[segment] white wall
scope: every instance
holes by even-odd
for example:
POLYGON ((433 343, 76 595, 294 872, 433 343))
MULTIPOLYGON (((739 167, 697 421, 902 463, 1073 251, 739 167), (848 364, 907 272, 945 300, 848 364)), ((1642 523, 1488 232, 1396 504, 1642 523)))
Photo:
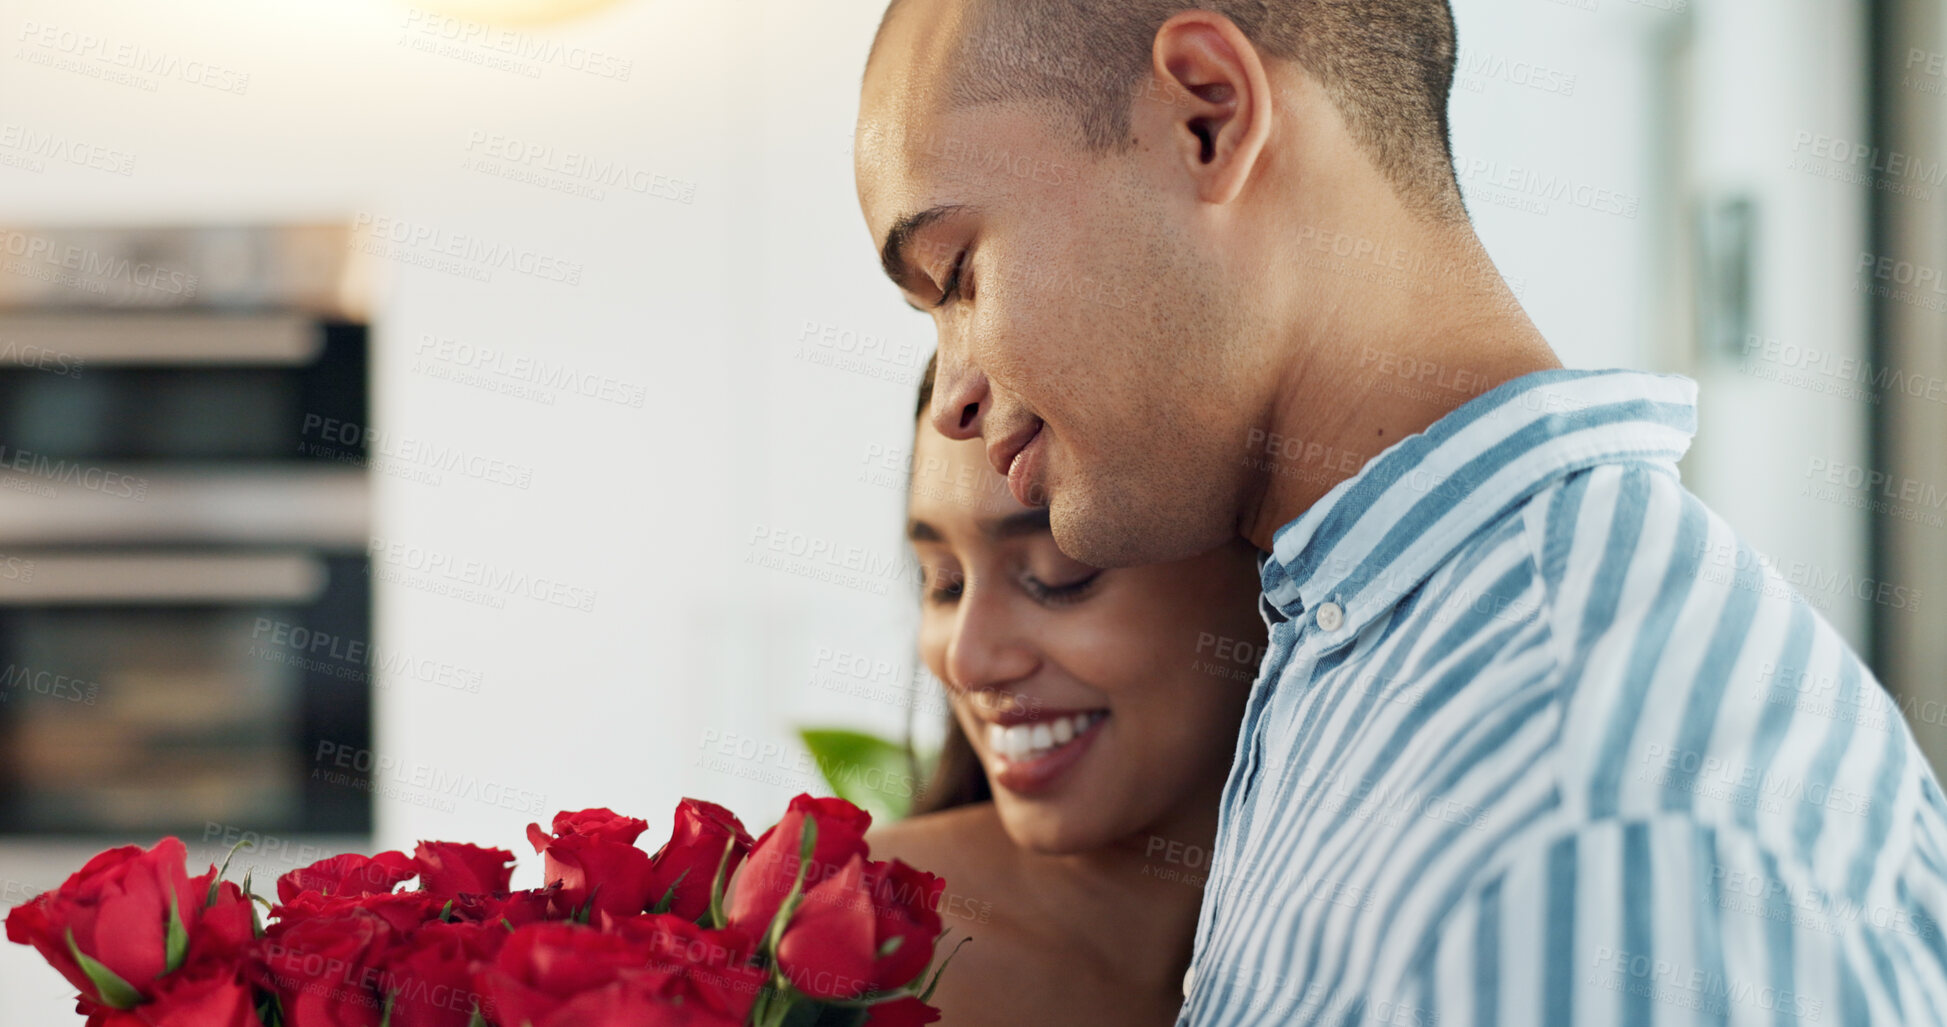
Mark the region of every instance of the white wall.
POLYGON ((1866 513, 1850 506, 1803 496, 1811 459, 1865 466, 1867 402, 1818 388, 1845 385, 1830 375, 1803 375, 1806 366, 1839 366, 1865 356, 1864 320, 1853 267, 1865 245, 1866 187, 1813 172, 1844 172, 1843 163, 1816 159, 1801 134, 1864 141, 1863 9, 1859 5, 1800 0, 1785 4, 1690 0, 1454 0, 1462 57, 1451 110, 1463 190, 1482 237, 1535 321, 1570 367, 1626 366, 1689 375, 1699 382, 1699 432, 1684 466, 1685 482, 1789 577, 1854 646, 1864 649, 1871 606, 1857 588, 1869 576, 1866 513), (1715 200, 1741 195, 1757 202, 1759 220, 1751 331, 1760 341, 1750 356, 1701 349, 1695 338, 1694 297, 1701 272, 1694 255, 1696 213, 1715 200), (1538 211, 1517 183, 1548 191, 1557 178, 1586 203, 1556 200, 1538 211), (1806 350, 1822 351, 1830 362, 1811 365, 1806 350))
MULTIPOLYGON (((879 2, 698 4, 631 1, 532 35, 632 61, 626 82, 550 62, 536 78, 416 49, 411 9, 388 0, 184 1, 162 6, 87 0, 0 0, 0 119, 135 153, 134 174, 0 166, 0 222, 194 222, 378 215, 578 263, 578 286, 497 270, 489 283, 384 259, 375 369, 376 427, 397 437, 455 444, 533 470, 526 490, 452 475, 436 485, 379 475, 374 523, 382 541, 558 581, 595 594, 591 613, 515 596, 498 609, 430 592, 408 566, 377 592, 378 644, 481 672, 479 695, 404 683, 380 692, 377 749, 406 769, 378 810, 378 847, 442 837, 520 846, 522 825, 557 809, 604 804, 659 820, 684 793, 721 800, 761 827, 794 792, 819 786, 790 740, 794 725, 818 721, 901 731, 905 710, 844 686, 894 692, 910 658, 912 582, 902 574, 896 456, 907 447, 913 382, 932 342, 930 328, 883 284, 852 196, 850 137, 863 58, 879 2), (20 59, 24 23, 52 24, 249 74, 242 96, 163 79, 152 93, 20 59), (475 135, 515 137, 695 183, 689 204, 615 188, 599 201, 464 168, 475 135), (553 361, 648 392, 640 409, 559 391, 551 404, 454 382, 427 338, 553 361), (831 555, 765 567, 760 531, 831 555), (415 784, 413 775, 474 782, 462 796, 415 784), (862 588, 800 574, 849 566, 862 588), (862 337, 876 350, 835 367, 840 347, 862 337)), ((1485 240, 1570 364, 1653 366, 1658 223, 1672 201, 1655 182, 1649 48, 1661 13, 1613 0, 1594 13, 1544 0, 1460 0, 1462 48, 1505 65, 1455 93, 1455 143, 1463 157, 1553 170, 1641 201, 1636 219, 1555 203, 1545 215, 1490 203, 1488 177, 1466 183, 1485 240), (1513 81, 1516 60, 1575 76, 1572 98, 1513 81)), ((0 1020, 58 1022, 66 989, 24 949, 0 946, 0 1020)), ((0 851, 0 874, 23 893, 54 885, 78 857, 0 851)), ((1756 537, 1807 544, 1798 510, 1753 508, 1737 521, 1756 537)))

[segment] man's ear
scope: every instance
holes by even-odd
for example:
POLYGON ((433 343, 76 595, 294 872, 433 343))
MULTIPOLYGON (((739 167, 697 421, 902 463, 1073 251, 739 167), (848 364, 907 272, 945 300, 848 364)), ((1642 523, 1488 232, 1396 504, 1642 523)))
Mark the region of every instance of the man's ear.
POLYGON ((1230 19, 1208 10, 1185 10, 1171 17, 1158 29, 1152 46, 1152 72, 1173 100, 1168 109, 1168 144, 1182 156, 1204 202, 1227 203, 1236 197, 1257 162, 1272 127, 1272 89, 1258 51, 1230 19))

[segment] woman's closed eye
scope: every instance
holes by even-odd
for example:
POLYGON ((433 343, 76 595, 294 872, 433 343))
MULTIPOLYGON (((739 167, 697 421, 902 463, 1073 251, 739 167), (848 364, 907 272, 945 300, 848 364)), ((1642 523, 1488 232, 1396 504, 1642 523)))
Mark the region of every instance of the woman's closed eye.
POLYGON ((954 602, 960 597, 964 588, 964 576, 959 570, 940 568, 927 569, 924 575, 923 597, 928 603, 941 604, 954 602))
POLYGON ((1059 606, 1072 604, 1087 598, 1103 572, 1098 569, 1089 572, 1082 576, 1065 582, 1053 583, 1044 582, 1031 573, 1022 573, 1020 580, 1021 588, 1037 601, 1047 606, 1059 606))
MULTIPOLYGON (((1017 584, 1026 595, 1045 606, 1056 607, 1073 604, 1087 598, 1092 592, 1101 575, 1101 570, 1092 570, 1081 576, 1066 581, 1052 582, 1043 581, 1030 571, 1024 570, 1017 576, 1017 584)), ((957 602, 964 594, 965 576, 957 570, 938 569, 927 572, 924 584, 924 600, 931 604, 945 605, 957 602)))

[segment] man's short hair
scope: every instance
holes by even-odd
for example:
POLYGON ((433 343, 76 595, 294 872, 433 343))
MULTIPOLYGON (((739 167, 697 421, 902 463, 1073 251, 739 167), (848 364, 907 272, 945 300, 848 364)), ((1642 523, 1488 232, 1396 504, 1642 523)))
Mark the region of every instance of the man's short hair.
MULTIPOLYGON (((1131 145, 1131 104, 1149 75, 1153 39, 1162 22, 1182 10, 1198 8, 1226 15, 1266 56, 1294 61, 1319 81, 1356 138, 1411 210, 1436 219, 1465 219, 1452 164, 1447 107, 1456 61, 1454 21, 1448 0, 1209 0, 1198 5, 1162 0, 966 0, 964 27, 947 74, 949 105, 958 109, 999 102, 1024 103, 1065 119, 1078 131, 1085 150, 1101 155, 1131 145)), ((882 22, 890 21, 902 0, 893 0, 882 22)))

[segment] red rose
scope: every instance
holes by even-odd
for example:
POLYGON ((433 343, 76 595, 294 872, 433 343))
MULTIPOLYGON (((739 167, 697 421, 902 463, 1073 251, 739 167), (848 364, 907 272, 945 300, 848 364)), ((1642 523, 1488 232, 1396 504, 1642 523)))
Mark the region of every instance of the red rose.
POLYGON ((450 910, 442 909, 451 921, 480 922, 506 928, 502 921, 516 928, 531 923, 549 919, 551 910, 565 910, 567 905, 558 901, 558 888, 524 890, 504 895, 463 894, 453 899, 450 910))
POLYGON ((759 838, 732 884, 727 905, 727 921, 762 937, 798 875, 802 832, 806 821, 816 822, 815 846, 805 870, 804 885, 806 889, 841 871, 853 857, 866 854, 864 836, 871 822, 870 814, 843 800, 802 794, 793 799, 782 819, 759 838))
POLYGON ((377 893, 347 897, 325 898, 314 892, 301 893, 290 903, 273 907, 271 915, 281 923, 293 922, 300 919, 339 916, 354 910, 361 910, 377 917, 395 932, 409 932, 421 924, 439 917, 449 899, 422 890, 393 893, 377 893))
POLYGON ((331 857, 282 875, 275 884, 280 903, 289 904, 307 891, 328 898, 390 893, 396 886, 419 873, 419 867, 401 851, 385 851, 370 857, 357 854, 347 854, 331 857))
POLYGON ((379 989, 392 1000, 390 1027, 466 1027, 481 999, 474 983, 474 974, 496 954, 511 932, 499 923, 433 921, 402 938, 386 956, 379 989))
POLYGON ((381 957, 397 934, 383 918, 363 908, 352 907, 333 913, 280 920, 256 943, 250 969, 258 984, 278 994, 288 1027, 376 1027, 381 1021, 384 998, 379 986, 382 981, 381 957))
POLYGON ((627 977, 607 986, 580 994, 556 1007, 546 1021, 528 1021, 528 1027, 674 1027, 742 1027, 741 1021, 727 1019, 704 1006, 672 1004, 657 994, 649 981, 639 977, 627 977))
MULTIPOLYGON (((559 811, 552 820, 553 834, 542 831, 538 824, 529 823, 527 835, 536 852, 544 855, 544 881, 550 884, 573 878, 578 889, 584 876, 580 861, 572 855, 595 842, 633 849, 635 840, 647 827, 647 822, 638 818, 626 817, 606 808, 590 808, 582 811, 559 811), (560 846, 559 856, 549 849, 560 846), (571 844, 569 839, 585 839, 571 844)), ((567 912, 573 912, 573 905, 584 897, 579 889, 575 895, 566 897, 567 912)), ((628 860, 627 856, 617 856, 613 859, 628 860)))
MULTIPOLYGON (((255 925, 251 900, 235 882, 221 881, 217 883, 214 903, 204 907, 188 931, 187 966, 194 966, 209 960, 234 966, 255 940, 255 925)), ((208 902, 218 871, 213 865, 206 873, 190 880, 189 885, 200 906, 208 902)))
POLYGON ((782 935, 777 952, 780 969, 798 990, 821 999, 844 999, 904 987, 924 972, 932 958, 933 942, 941 930, 936 901, 944 882, 899 862, 871 862, 855 855, 842 872, 809 889, 782 935))
POLYGON ((353 909, 364 909, 382 918, 393 930, 408 931, 420 923, 437 916, 445 900, 426 891, 394 892, 395 886, 423 872, 417 861, 401 852, 389 851, 370 856, 348 854, 331 857, 280 877, 277 882, 279 904, 270 911, 280 922, 339 915, 353 909))
POLYGON ((547 885, 560 887, 555 901, 562 917, 572 916, 593 897, 590 921, 599 922, 598 917, 627 918, 643 912, 652 902, 653 867, 649 855, 633 843, 647 825, 642 820, 620 816, 602 807, 573 813, 561 812, 553 820, 555 832, 551 837, 534 824, 528 826, 529 841, 545 856, 544 874, 547 885))
POLYGON ((414 861, 418 867, 422 888, 433 895, 448 898, 463 894, 504 894, 509 891, 514 854, 507 849, 483 847, 465 843, 421 841, 415 850, 414 861))
POLYGON ((917 998, 908 996, 888 1002, 878 1003, 870 1006, 868 1016, 862 1027, 919 1027, 940 1020, 941 1012, 917 998))
POLYGON ((751 837, 734 814, 720 805, 685 797, 676 809, 671 839, 654 855, 649 891, 652 906, 673 890, 673 902, 667 911, 692 922, 701 918, 708 910, 712 886, 721 863, 727 883, 754 844, 751 837), (729 852, 728 862, 724 862, 726 848, 729 852))
POLYGON ((157 982, 154 998, 127 1011, 117 1011, 82 999, 76 1011, 89 1015, 88 1027, 262 1027, 256 1012, 254 992, 239 976, 237 965, 212 961, 167 974, 157 982))
POLYGON ((869 992, 875 954, 873 912, 864 888, 865 858, 855 854, 840 873, 825 879, 809 889, 780 939, 776 954, 780 970, 798 991, 818 999, 849 999, 869 992))
POLYGON ((54 892, 45 893, 11 910, 6 921, 8 940, 33 946, 85 996, 123 1009, 154 994, 157 978, 168 969, 167 937, 173 904, 186 929, 195 930, 205 897, 192 890, 185 868, 186 848, 180 840, 170 836, 146 851, 137 846, 125 846, 98 854, 54 892), (110 986, 114 994, 104 995, 70 951, 70 939, 75 950, 97 962, 121 982, 110 986))
POLYGON ((495 1023, 553 1027, 678 1027, 739 1027, 765 980, 763 972, 746 965, 753 941, 742 932, 706 930, 672 915, 646 915, 616 922, 612 933, 580 925, 555 923, 528 926, 513 932, 479 980, 486 1015, 495 1023))
POLYGON ((355 908, 381 918, 394 933, 409 933, 421 925, 439 918, 449 899, 430 892, 411 891, 389 894, 363 896, 342 901, 343 905, 326 911, 333 912, 355 908))
POLYGON ((647 822, 642 819, 622 816, 606 808, 592 808, 574 812, 562 811, 557 813, 552 821, 553 837, 541 830, 537 824, 528 825, 528 836, 537 853, 543 853, 551 841, 572 835, 590 836, 600 840, 632 845, 647 827, 647 822))
POLYGON ((651 949, 644 941, 568 923, 530 924, 511 933, 490 966, 477 975, 485 1014, 492 1023, 542 1027, 645 1023, 662 1003, 652 992, 653 980, 643 979, 651 949))
POLYGON ((613 924, 613 932, 646 945, 647 959, 644 965, 655 993, 674 1004, 705 1007, 734 1023, 743 1023, 766 980, 765 972, 748 964, 756 943, 754 938, 734 928, 708 929, 674 913, 645 915, 613 924))
POLYGON ((887 862, 871 862, 866 865, 866 889, 870 896, 875 922, 875 952, 881 953, 872 971, 875 991, 903 987, 922 975, 932 960, 934 943, 943 929, 938 909, 945 885, 944 879, 895 859, 887 862))

